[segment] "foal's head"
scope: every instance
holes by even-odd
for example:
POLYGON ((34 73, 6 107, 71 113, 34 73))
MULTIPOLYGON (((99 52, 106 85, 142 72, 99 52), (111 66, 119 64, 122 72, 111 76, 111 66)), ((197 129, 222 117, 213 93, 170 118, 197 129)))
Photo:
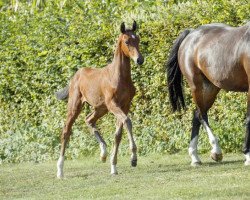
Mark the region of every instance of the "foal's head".
POLYGON ((134 21, 132 29, 126 29, 125 26, 124 21, 121 25, 121 34, 122 32, 121 39, 121 49, 125 55, 133 60, 134 60, 134 62, 140 65, 142 65, 144 61, 144 59, 139 50, 139 44, 140 40, 138 36, 135 34, 136 28, 136 22, 134 21))

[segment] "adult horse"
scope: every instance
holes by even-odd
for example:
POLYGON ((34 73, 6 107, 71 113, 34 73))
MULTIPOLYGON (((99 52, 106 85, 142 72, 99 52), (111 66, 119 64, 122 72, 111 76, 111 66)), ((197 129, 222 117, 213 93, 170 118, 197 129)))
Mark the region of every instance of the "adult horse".
POLYGON ((189 153, 192 160, 191 165, 199 165, 201 161, 198 156, 197 151, 197 144, 200 125, 204 127, 209 137, 210 143, 212 147, 211 156, 215 161, 222 161, 222 153, 217 139, 214 135, 209 125, 207 113, 213 104, 218 93, 222 89, 229 91, 244 92, 248 92, 247 116, 246 123, 247 127, 243 150, 246 160, 244 165, 250 165, 250 90, 249 86, 250 82, 250 22, 246 25, 241 27, 233 27, 223 24, 211 24, 205 25, 193 30, 185 30, 176 40, 173 46, 166 66, 167 70, 169 96, 172 107, 174 111, 178 110, 185 107, 185 105, 182 88, 182 75, 186 78, 188 84, 191 89, 192 96, 196 106, 193 117, 191 139, 189 149, 189 153))
POLYGON ((71 133, 72 126, 79 114, 84 103, 86 102, 93 107, 94 111, 86 117, 86 122, 95 136, 100 145, 101 152, 100 156, 102 161, 105 162, 107 157, 106 144, 96 127, 97 120, 109 112, 113 113, 117 119, 114 145, 111 157, 111 174, 117 174, 117 168, 116 170, 118 148, 121 140, 123 126, 127 129, 130 146, 132 153, 131 160, 131 164, 134 168, 137 164, 137 148, 132 135, 132 125, 131 121, 127 115, 128 114, 131 102, 135 94, 135 88, 131 79, 131 71, 130 58, 140 65, 143 64, 144 60, 139 50, 139 37, 135 34, 137 23, 134 21, 132 29, 126 29, 124 23, 121 24, 121 33, 118 39, 112 63, 103 68, 98 69, 90 68, 83 68, 79 69, 71 80, 69 85, 56 94, 58 99, 62 100, 68 98, 68 109, 66 122, 63 129, 61 139, 61 151, 59 159, 57 163, 57 178, 63 178, 63 169, 65 149, 71 133))

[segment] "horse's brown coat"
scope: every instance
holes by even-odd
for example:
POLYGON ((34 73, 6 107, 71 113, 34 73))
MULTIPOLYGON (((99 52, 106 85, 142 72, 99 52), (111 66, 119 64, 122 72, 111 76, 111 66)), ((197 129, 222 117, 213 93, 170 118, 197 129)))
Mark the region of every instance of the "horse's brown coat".
MULTIPOLYGON (((134 22, 132 30, 126 30, 123 22, 121 26, 121 35, 119 36, 112 63, 103 68, 96 69, 94 68, 82 68, 78 70, 70 82, 68 93, 68 110, 66 122, 62 134, 61 140, 62 144, 61 149, 61 156, 64 156, 65 152, 65 148, 70 136, 73 123, 78 116, 85 101, 93 107, 94 111, 86 117, 86 122, 99 142, 102 148, 106 149, 106 144, 96 128, 96 121, 108 112, 113 113, 117 119, 116 132, 113 153, 111 159, 111 164, 116 166, 117 160, 117 153, 119 144, 121 139, 122 127, 124 125, 128 132, 129 139, 132 156, 131 161, 133 166, 136 166, 137 157, 136 154, 136 147, 132 133, 132 125, 130 120, 127 115, 133 98, 135 94, 135 88, 131 79, 131 71, 130 58, 134 60, 136 63, 141 65, 143 62, 143 58, 139 50, 139 37, 135 35, 136 23, 134 22)), ((101 159, 105 162, 107 154, 105 149, 105 151, 101 153, 101 159)), ((113 173, 117 173, 115 170, 113 173)))
POLYGON ((197 108, 194 113, 192 133, 190 145, 191 153, 195 157, 194 161, 200 161, 193 152, 197 152, 197 144, 199 129, 201 124, 205 127, 212 140, 210 140, 211 146, 215 145, 213 154, 215 153, 212 157, 216 160, 223 157, 215 154, 220 152, 218 142, 209 127, 207 113, 213 104, 219 91, 222 89, 229 91, 248 92, 247 128, 243 152, 248 155, 246 164, 250 164, 250 77, 250 22, 244 26, 238 27, 231 27, 224 24, 210 24, 202 26, 194 30, 185 30, 177 39, 172 48, 167 66, 168 78, 168 83, 170 100, 174 110, 180 109, 185 106, 182 90, 181 80, 183 75, 186 79, 191 89, 192 96, 197 108))

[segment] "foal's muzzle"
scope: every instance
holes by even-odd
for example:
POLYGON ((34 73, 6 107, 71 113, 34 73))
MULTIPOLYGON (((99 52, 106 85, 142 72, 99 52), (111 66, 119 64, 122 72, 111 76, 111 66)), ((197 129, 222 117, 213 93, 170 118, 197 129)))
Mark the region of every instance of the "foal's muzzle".
POLYGON ((137 60, 137 64, 142 65, 144 63, 144 59, 141 55, 137 60))

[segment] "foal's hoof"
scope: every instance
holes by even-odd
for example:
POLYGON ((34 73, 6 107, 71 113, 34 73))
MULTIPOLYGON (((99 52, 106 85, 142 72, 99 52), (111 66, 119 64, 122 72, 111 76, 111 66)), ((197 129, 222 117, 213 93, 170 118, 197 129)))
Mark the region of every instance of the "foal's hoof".
POLYGON ((211 153, 211 157, 214 161, 218 162, 222 161, 223 157, 224 156, 220 153, 221 154, 211 153))
POLYGON ((100 159, 104 164, 106 161, 107 156, 103 157, 100 157, 100 159))
POLYGON ((111 172, 111 176, 115 176, 119 174, 118 173, 116 170, 115 172, 111 172))
POLYGON ((131 160, 131 165, 132 167, 136 167, 137 165, 137 160, 131 160))
POLYGON ((193 167, 198 167, 202 165, 201 161, 196 161, 198 162, 192 162, 191 165, 193 167))
POLYGON ((63 174, 57 173, 57 178, 59 179, 63 179, 64 178, 63 174))

